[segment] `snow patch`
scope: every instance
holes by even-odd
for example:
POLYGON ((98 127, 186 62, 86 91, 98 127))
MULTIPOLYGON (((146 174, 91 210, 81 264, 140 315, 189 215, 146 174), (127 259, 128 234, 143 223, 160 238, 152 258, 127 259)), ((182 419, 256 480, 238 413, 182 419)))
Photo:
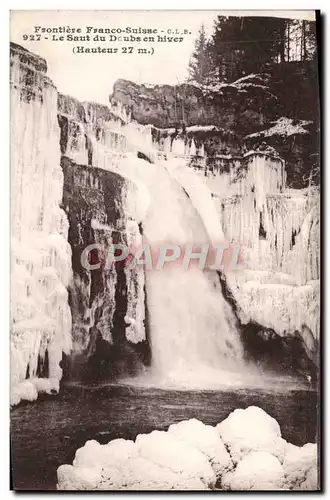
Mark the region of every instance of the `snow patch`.
POLYGON ((304 127, 312 123, 312 121, 302 120, 294 120, 286 117, 282 117, 277 120, 273 122, 273 126, 267 129, 246 136, 246 138, 269 137, 276 135, 283 136, 290 136, 298 134, 307 134, 309 133, 304 127))

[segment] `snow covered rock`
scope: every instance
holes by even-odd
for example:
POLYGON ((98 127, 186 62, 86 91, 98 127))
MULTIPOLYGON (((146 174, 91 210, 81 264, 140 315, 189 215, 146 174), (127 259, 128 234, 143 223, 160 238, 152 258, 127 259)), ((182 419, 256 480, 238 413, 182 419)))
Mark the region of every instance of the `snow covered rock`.
POLYGON ((138 456, 130 459, 126 462, 113 467, 102 470, 101 474, 102 478, 98 485, 98 490, 131 490, 133 491, 140 490, 205 490, 209 488, 197 477, 188 477, 183 474, 178 474, 168 468, 157 464, 142 457, 138 456))
POLYGON ((270 416, 262 409, 254 406, 251 406, 244 410, 238 409, 233 412, 223 421, 216 426, 220 436, 230 453, 232 460, 237 464, 244 456, 253 451, 264 452, 268 452, 281 459, 283 459, 286 443, 281 437, 281 432, 280 427, 276 420, 270 416))
POLYGON ((130 458, 137 456, 136 444, 133 441, 121 439, 116 439, 105 445, 100 445, 96 440, 87 441, 84 447, 77 450, 73 464, 76 467, 84 466, 82 467, 90 466, 92 467, 96 463, 101 466, 105 466, 105 467, 124 462, 130 458))
POLYGON ((167 431, 178 439, 188 443, 206 455, 217 477, 220 477, 225 472, 233 468, 233 464, 231 458, 218 434, 217 430, 212 426, 204 424, 196 419, 192 419, 187 421, 183 421, 176 424, 172 424, 167 431))
POLYGON ((206 486, 210 487, 214 486, 216 479, 214 472, 205 455, 195 448, 186 442, 183 442, 171 434, 161 431, 153 431, 152 433, 139 435, 136 440, 136 444, 138 448, 140 455, 154 463, 158 464, 159 466, 168 468, 175 473, 181 475, 186 480, 190 480, 196 477, 202 481, 206 486))
POLYGON ((149 435, 137 436, 142 449, 134 442, 121 439, 114 440, 106 445, 101 445, 93 440, 86 443, 84 447, 77 450, 73 466, 63 465, 58 470, 58 489, 63 490, 205 490, 214 485, 215 481, 215 476, 206 458, 195 449, 191 449, 167 434, 155 431, 149 435), (158 435, 166 434, 167 438, 158 435), (167 452, 163 450, 167 445, 167 452), (138 450, 143 452, 138 455, 138 450))
POLYGON ((69 465, 65 464, 60 466, 57 471, 58 482, 57 487, 58 490, 72 490, 70 491, 78 490, 76 491, 85 490, 90 491, 95 490, 97 485, 101 479, 101 468, 96 466, 97 467, 76 467, 69 465))
POLYGON ((34 384, 32 384, 29 380, 25 380, 12 387, 11 394, 11 398, 10 402, 11 406, 17 405, 21 400, 33 401, 37 399, 38 395, 38 392, 34 384))
POLYGON ((256 137, 269 137, 274 135, 283 136, 289 136, 299 134, 308 134, 308 131, 304 127, 311 124, 311 121, 301 120, 297 120, 295 121, 289 118, 285 117, 281 117, 276 121, 272 122, 273 126, 265 130, 260 131, 246 136, 251 138, 256 137))
POLYGON ((255 279, 241 284, 233 284, 232 289, 235 298, 239 305, 240 317, 244 325, 251 321, 272 329, 281 337, 293 336, 296 331, 301 335, 307 352, 317 349, 317 344, 320 326, 319 321, 320 312, 319 308, 320 298, 320 282, 317 280, 309 282, 301 286, 293 286, 285 284, 268 283, 264 284, 257 281, 258 276, 255 272, 255 279), (312 335, 310 339, 304 333, 306 326, 312 335))
POLYGON ((234 471, 228 473, 223 477, 222 484, 222 488, 226 490, 239 490, 243 491, 256 490, 273 490, 282 489, 284 478, 284 473, 283 468, 278 459, 272 454, 265 452, 251 452, 241 460, 234 471))
POLYGON ((292 445, 288 445, 283 464, 286 483, 290 489, 307 490, 317 490, 317 485, 318 481, 317 474, 318 457, 317 452, 317 444, 308 443, 301 447, 292 445))
POLYGON ((58 470, 58 489, 67 490, 204 490, 214 486, 215 482, 215 475, 206 457, 197 450, 183 443, 169 434, 164 432, 155 431, 148 435, 138 435, 136 442, 117 439, 105 445, 101 445, 94 440, 86 442, 85 446, 77 450, 73 465, 63 465, 58 470))
POLYGON ((317 490, 317 451, 316 444, 307 444, 300 448, 287 442, 281 438, 281 432, 278 422, 261 409, 253 406, 243 410, 235 410, 221 423, 214 427, 206 425, 195 419, 180 422, 169 427, 168 432, 159 431, 138 435, 135 442, 118 438, 102 446, 95 440, 87 441, 85 446, 77 450, 73 465, 61 465, 57 472, 59 490, 129 490, 133 491, 154 490, 186 490, 197 491, 218 489, 239 491, 262 490, 317 490))

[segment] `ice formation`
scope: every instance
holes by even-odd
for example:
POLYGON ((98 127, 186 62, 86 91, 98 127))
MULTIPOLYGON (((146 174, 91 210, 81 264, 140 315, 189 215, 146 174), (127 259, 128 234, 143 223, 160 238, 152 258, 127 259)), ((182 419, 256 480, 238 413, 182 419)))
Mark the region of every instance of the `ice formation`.
POLYGON ((241 320, 245 323, 252 321, 273 329, 280 335, 292 335, 297 331, 302 332, 305 327, 310 329, 317 342, 319 335, 319 208, 317 194, 312 194, 307 190, 296 191, 286 189, 284 167, 277 161, 264 156, 254 155, 248 163, 246 176, 236 182, 238 193, 228 198, 218 198, 216 202, 223 225, 224 232, 229 241, 237 241, 242 244, 247 271, 232 274, 228 280, 241 312, 241 320))
POLYGON ((237 491, 259 490, 304 490, 315 491, 319 490, 317 471, 317 445, 309 443, 301 447, 290 444, 282 438, 279 424, 261 408, 249 407, 244 410, 236 410, 214 428, 195 419, 184 421, 171 425, 167 432, 157 431, 137 436, 135 442, 117 439, 101 446, 97 441, 87 441, 85 445, 77 451, 72 465, 61 465, 57 470, 58 490, 227 490, 237 491))
MULTIPOLYGON (((238 305, 238 313, 242 323, 255 322, 272 329, 281 336, 300 335, 310 356, 316 352, 319 327, 319 218, 318 193, 312 190, 287 190, 285 166, 275 152, 256 150, 237 158, 225 154, 215 158, 214 167, 207 170, 204 142, 193 138, 195 133, 218 131, 212 126, 188 126, 185 134, 174 129, 160 131, 156 140, 153 128, 135 123, 122 105, 114 103, 109 107, 93 103, 83 103, 58 93, 46 74, 45 61, 13 45, 11 70, 12 142, 12 325, 12 383, 15 387, 28 377, 30 382, 13 391, 13 401, 18 402, 26 388, 27 399, 35 399, 35 391, 30 385, 41 388, 38 378, 44 358, 50 384, 42 387, 45 391, 57 390, 61 374, 60 362, 63 351, 68 352, 71 346, 71 323, 67 287, 71 279, 70 247, 68 243, 68 222, 62 209, 63 173, 59 165, 62 154, 62 166, 87 203, 75 215, 78 245, 83 245, 92 233, 96 243, 111 246, 116 231, 119 240, 133 247, 147 242, 153 247, 161 243, 190 244, 234 242, 242 245, 246 269, 228 274, 227 282, 238 305), (102 173, 111 171, 114 193, 107 195, 108 185, 102 173), (107 215, 106 200, 113 197, 112 213, 107 215), (91 218, 96 221, 91 233, 85 233, 91 218)), ((210 378, 219 378, 218 368, 242 367, 242 348, 231 309, 224 299, 216 274, 197 270, 167 269, 163 272, 127 266, 122 277, 127 285, 127 309, 124 320, 126 340, 135 343, 145 339, 145 288, 150 323, 153 364, 157 376, 173 380, 185 373, 184 382, 200 376, 196 367, 210 369, 210 378)), ((71 282, 74 350, 83 350, 87 347, 90 327, 101 309, 98 325, 104 339, 111 341, 119 275, 112 269, 102 280, 103 292, 91 301, 92 278, 75 274, 71 282)), ((240 88, 260 81, 257 74, 236 81, 240 88)), ((281 127, 289 122, 279 120, 275 127, 281 127)))
POLYGON ((13 45, 11 57, 11 234, 12 263, 11 268, 11 369, 12 403, 16 404, 22 399, 34 400, 39 389, 58 391, 62 372, 59 363, 62 358, 62 351, 69 352, 71 345, 71 314, 69 309, 67 288, 70 279, 71 259, 70 247, 67 240, 68 224, 64 213, 59 206, 62 198, 63 176, 60 164, 59 129, 57 119, 57 91, 46 75, 45 61, 13 45), (49 366, 45 366, 48 382, 37 379, 47 352, 49 366), (25 381, 28 373, 29 380, 25 381))

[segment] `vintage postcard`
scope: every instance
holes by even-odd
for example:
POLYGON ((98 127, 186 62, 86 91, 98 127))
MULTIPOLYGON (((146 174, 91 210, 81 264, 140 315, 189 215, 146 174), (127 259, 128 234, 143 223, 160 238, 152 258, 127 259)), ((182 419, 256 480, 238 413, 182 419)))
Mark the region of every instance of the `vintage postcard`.
POLYGON ((320 49, 320 14, 314 11, 159 11, 13 10, 10 19, 11 283, 11 488, 22 491, 321 491, 320 436, 320 120, 318 57, 320 49))

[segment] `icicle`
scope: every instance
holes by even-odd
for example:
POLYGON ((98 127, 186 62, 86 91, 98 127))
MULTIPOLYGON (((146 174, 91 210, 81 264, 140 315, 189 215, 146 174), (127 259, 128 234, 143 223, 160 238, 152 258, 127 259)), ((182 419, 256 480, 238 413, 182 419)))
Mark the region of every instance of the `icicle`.
POLYGON ((181 138, 175 138, 172 143, 172 151, 173 155, 182 156, 184 156, 185 152, 185 144, 183 139, 181 138))
POLYGON ((171 138, 170 136, 166 136, 164 140, 164 144, 163 148, 164 152, 169 153, 171 152, 171 138))
POLYGON ((196 147, 194 139, 192 139, 190 149, 190 156, 195 156, 196 154, 196 147))

